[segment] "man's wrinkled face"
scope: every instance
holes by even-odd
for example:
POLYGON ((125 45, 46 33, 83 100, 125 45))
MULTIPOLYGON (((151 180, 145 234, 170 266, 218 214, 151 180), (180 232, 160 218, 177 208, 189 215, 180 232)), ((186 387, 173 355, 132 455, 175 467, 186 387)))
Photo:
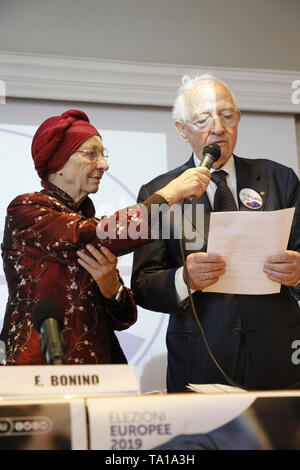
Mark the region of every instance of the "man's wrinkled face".
POLYGON ((225 86, 217 81, 209 80, 201 80, 187 92, 186 98, 187 108, 189 112, 188 120, 194 122, 202 123, 207 121, 211 124, 200 129, 195 125, 181 121, 176 121, 175 125, 181 137, 190 144, 197 157, 201 160, 204 147, 213 143, 217 143, 221 149, 221 155, 218 161, 214 163, 213 167, 217 169, 223 166, 228 160, 232 154, 236 144, 237 138, 237 130, 240 118, 240 111, 236 110, 231 95, 225 86), (229 128, 225 123, 226 119, 222 120, 223 115, 225 117, 231 113, 236 113, 236 124, 229 128))

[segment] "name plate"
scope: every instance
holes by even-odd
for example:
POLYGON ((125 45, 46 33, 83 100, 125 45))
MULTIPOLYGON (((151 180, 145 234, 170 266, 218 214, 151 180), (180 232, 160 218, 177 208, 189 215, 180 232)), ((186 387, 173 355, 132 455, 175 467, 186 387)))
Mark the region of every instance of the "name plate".
POLYGON ((126 394, 139 394, 140 392, 135 366, 131 365, 115 365, 60 365, 28 366, 4 366, 0 367, 0 396, 25 396, 23 395, 38 396, 69 395, 80 396, 126 394))

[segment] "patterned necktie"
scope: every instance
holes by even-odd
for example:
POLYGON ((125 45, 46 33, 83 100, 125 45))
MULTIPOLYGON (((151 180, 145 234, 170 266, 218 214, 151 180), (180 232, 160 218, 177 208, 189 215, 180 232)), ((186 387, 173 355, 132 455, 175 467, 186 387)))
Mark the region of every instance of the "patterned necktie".
POLYGON ((211 176, 211 180, 217 185, 217 187, 214 198, 214 211, 237 211, 238 209, 231 191, 227 184, 226 178, 227 172, 222 170, 212 172, 211 176))

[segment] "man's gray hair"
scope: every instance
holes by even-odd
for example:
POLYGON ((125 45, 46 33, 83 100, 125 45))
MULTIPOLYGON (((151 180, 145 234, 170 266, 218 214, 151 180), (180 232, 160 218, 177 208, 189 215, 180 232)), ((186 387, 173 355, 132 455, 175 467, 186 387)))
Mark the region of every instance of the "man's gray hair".
POLYGON ((235 108, 237 107, 236 99, 233 93, 230 89, 228 85, 218 78, 215 74, 211 73, 206 73, 197 75, 193 78, 185 74, 182 78, 182 84, 178 91, 177 96, 174 103, 172 115, 174 121, 178 121, 183 120, 190 118, 189 113, 190 112, 186 97, 190 93, 186 93, 196 86, 202 81, 214 81, 219 83, 223 85, 227 89, 230 94, 235 108))

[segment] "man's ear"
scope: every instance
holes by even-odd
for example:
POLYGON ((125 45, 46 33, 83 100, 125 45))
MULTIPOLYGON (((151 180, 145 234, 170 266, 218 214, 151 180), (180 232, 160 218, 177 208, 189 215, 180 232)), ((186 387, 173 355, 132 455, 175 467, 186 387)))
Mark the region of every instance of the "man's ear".
POLYGON ((182 122, 178 121, 174 121, 176 122, 174 123, 177 130, 177 131, 182 139, 186 142, 188 142, 188 138, 186 134, 185 126, 182 122))

